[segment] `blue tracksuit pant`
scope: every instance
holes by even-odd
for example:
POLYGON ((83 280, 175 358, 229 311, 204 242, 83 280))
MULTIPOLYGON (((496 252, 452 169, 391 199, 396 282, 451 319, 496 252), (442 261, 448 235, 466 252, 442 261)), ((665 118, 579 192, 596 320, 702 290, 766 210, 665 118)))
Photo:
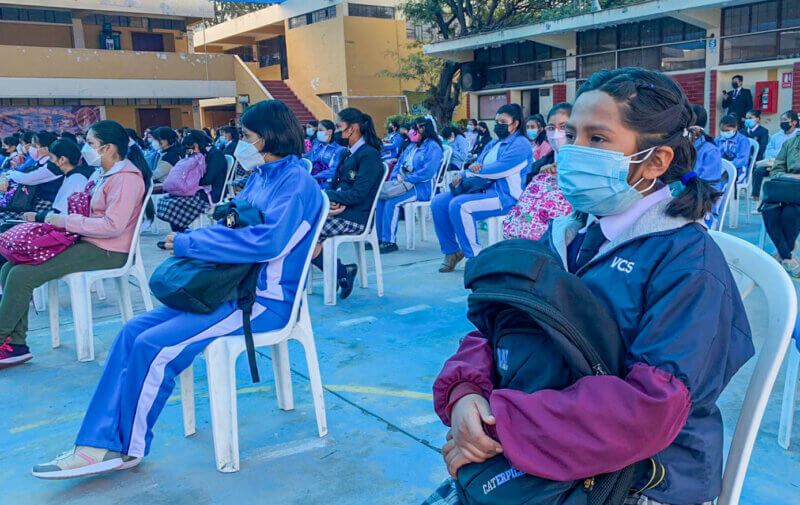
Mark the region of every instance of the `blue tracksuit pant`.
MULTIPOLYGON (((412 188, 411 190, 404 194, 394 198, 385 200, 379 200, 376 209, 376 222, 379 240, 380 242, 396 243, 396 235, 398 224, 400 207, 404 204, 417 201, 417 195, 416 188, 412 188)), ((409 215, 405 217, 409 220, 409 215)))
MULTIPOLYGON (((103 448, 137 457, 148 455, 152 434, 152 427, 174 388, 174 379, 193 362, 196 355, 215 339, 225 335, 242 333, 242 317, 234 302, 228 302, 209 315, 182 312, 166 307, 161 307, 137 317, 126 323, 118 335, 109 353, 102 376, 91 401, 75 444, 103 448)), ((290 317, 291 304, 260 299, 253 309, 252 326, 254 332, 265 332, 283 327, 290 317)))
POLYGON ((432 201, 432 213, 436 232, 440 245, 443 254, 452 254, 461 251, 466 258, 471 258, 480 253, 481 247, 478 241, 476 221, 506 214, 510 211, 511 207, 504 208, 496 191, 491 187, 486 192, 460 195, 455 197, 449 192, 443 192, 436 195, 432 201))

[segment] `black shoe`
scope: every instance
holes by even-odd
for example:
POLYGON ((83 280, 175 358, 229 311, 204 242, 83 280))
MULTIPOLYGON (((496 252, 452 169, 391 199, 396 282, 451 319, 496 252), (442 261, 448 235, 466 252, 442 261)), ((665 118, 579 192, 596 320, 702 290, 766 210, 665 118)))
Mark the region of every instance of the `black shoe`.
POLYGON ((7 368, 13 366, 20 365, 28 361, 33 357, 29 349, 26 345, 14 344, 10 344, 10 336, 0 346, 0 369, 7 368))
POLYGON ((380 252, 381 254, 385 254, 397 251, 399 250, 399 248, 396 243, 383 243, 380 247, 380 252))
POLYGON ((343 300, 350 296, 354 287, 356 277, 358 272, 358 268, 356 264, 345 265, 345 276, 338 279, 339 289, 339 298, 343 300))

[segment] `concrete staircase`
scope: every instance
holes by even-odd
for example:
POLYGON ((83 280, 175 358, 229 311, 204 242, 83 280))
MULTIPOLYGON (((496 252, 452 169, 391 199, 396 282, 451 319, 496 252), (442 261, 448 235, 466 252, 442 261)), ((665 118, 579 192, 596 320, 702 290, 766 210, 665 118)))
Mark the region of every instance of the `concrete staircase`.
POLYGON ((261 81, 264 86, 267 90, 274 98, 283 102, 294 112, 301 124, 304 124, 311 120, 317 119, 313 115, 303 104, 289 87, 282 81, 261 81))

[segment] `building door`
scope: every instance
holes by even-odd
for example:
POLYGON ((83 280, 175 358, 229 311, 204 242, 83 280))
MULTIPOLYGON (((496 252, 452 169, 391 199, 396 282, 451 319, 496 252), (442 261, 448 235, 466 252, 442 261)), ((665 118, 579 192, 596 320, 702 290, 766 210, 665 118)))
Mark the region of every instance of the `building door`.
POLYGON ((289 79, 288 66, 286 46, 285 40, 285 36, 282 35, 278 37, 280 52, 281 79, 285 80, 289 79))
POLYGON ((149 128, 153 128, 165 126, 170 127, 172 126, 170 118, 170 110, 165 108, 149 109, 142 108, 138 110, 140 133, 149 128))
POLYGON ((528 92, 529 98, 528 103, 529 101, 529 106, 528 115, 540 114, 539 91, 537 88, 528 92))
POLYGON ((135 51, 139 51, 164 52, 164 42, 163 35, 159 33, 135 32, 131 32, 132 48, 135 51))

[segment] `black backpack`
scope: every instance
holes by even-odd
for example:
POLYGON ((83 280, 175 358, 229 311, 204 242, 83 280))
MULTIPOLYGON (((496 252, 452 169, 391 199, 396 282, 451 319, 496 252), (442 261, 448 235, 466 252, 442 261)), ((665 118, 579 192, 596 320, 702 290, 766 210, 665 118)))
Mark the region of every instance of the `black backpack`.
MULTIPOLYGON (((152 294, 166 306, 180 311, 204 314, 212 313, 224 303, 233 300, 237 301, 237 307, 242 311, 243 327, 250 370, 253 382, 260 382, 257 366, 251 324, 252 309, 256 298, 256 285, 263 264, 227 264, 187 258, 179 258, 172 256, 158 266, 152 275, 149 283, 152 294)), ((264 223, 263 216, 259 210, 242 201, 234 201, 216 208, 213 218, 217 220, 223 219, 228 227, 235 228, 264 223)))
MULTIPOLYGON (((579 278, 565 271, 560 260, 543 244, 524 239, 503 241, 486 249, 466 264, 465 286, 472 291, 468 303, 468 318, 489 341, 494 357, 493 384, 495 388, 511 389, 531 393, 544 389, 562 390, 586 375, 623 375, 625 371, 625 348, 615 321, 606 307, 579 278)), ((501 454, 482 463, 471 463, 458 471, 457 487, 461 503, 467 505, 618 505, 625 501, 643 465, 633 465, 615 472, 575 481, 559 482, 527 474, 513 468, 509 461, 501 454)))

